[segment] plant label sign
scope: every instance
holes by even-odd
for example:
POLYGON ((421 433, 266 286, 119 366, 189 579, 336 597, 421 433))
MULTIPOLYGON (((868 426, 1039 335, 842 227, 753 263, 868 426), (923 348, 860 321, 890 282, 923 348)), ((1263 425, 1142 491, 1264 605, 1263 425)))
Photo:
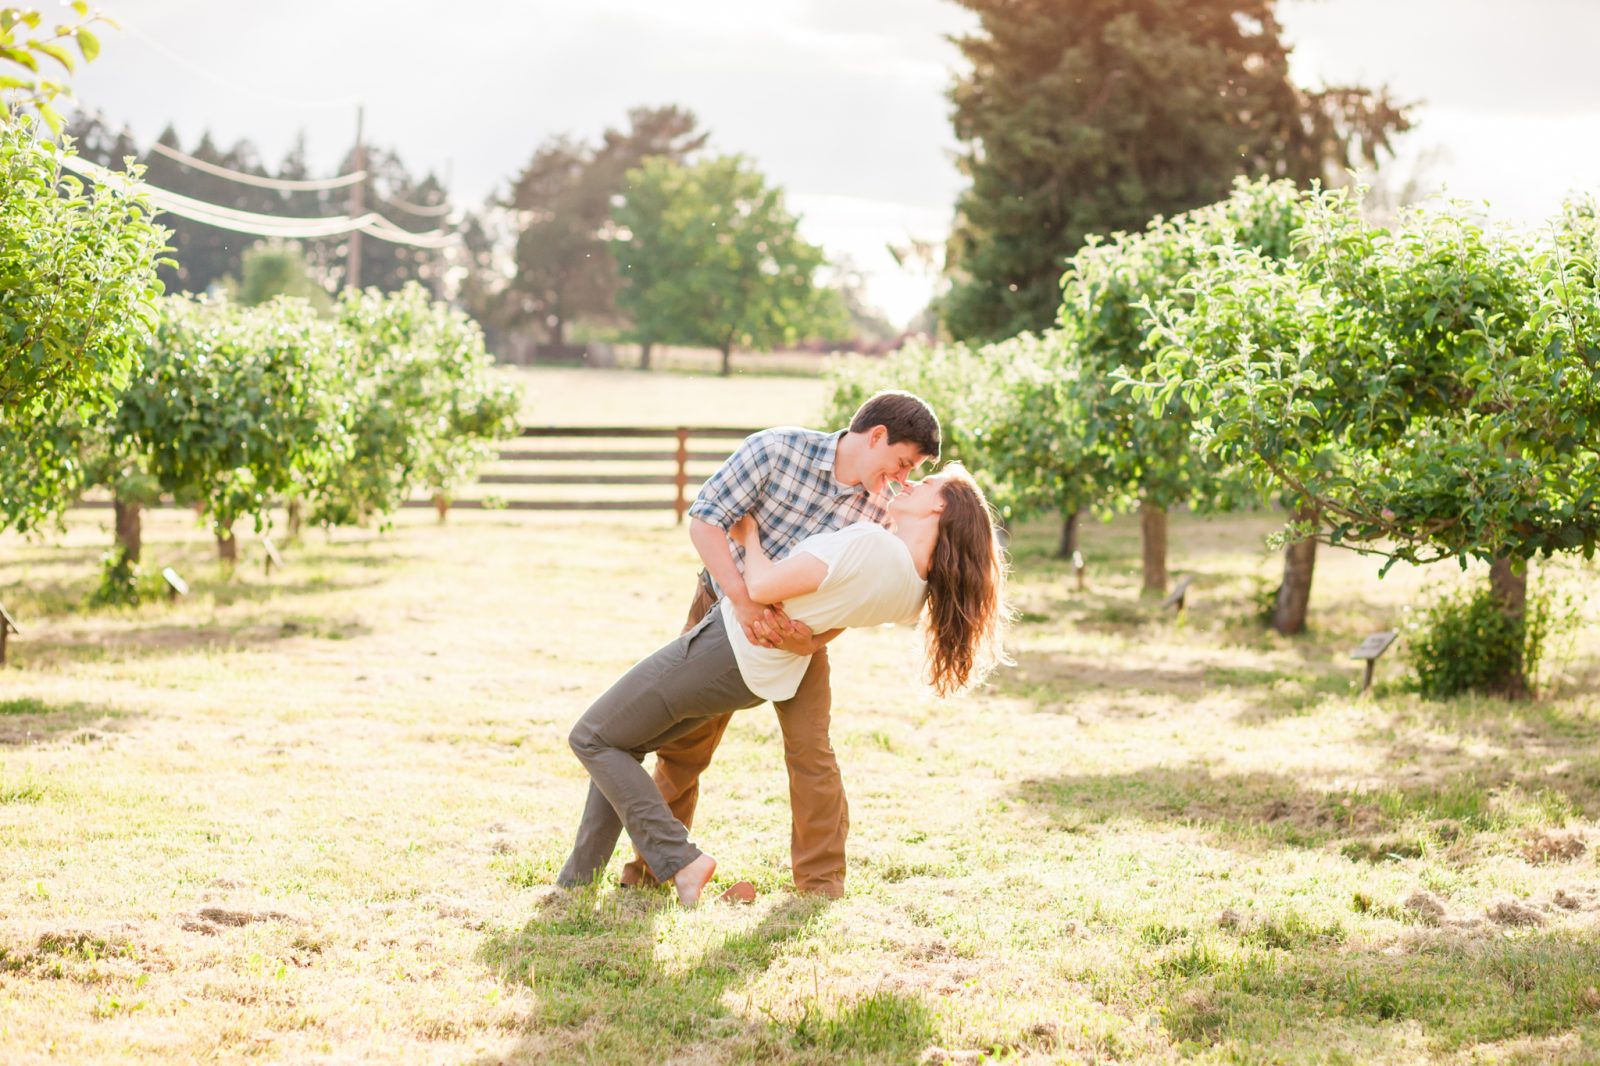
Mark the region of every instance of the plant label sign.
POLYGON ((0 667, 6 664, 6 645, 9 634, 21 632, 15 621, 3 605, 0 605, 0 667))
POLYGON ((1193 580, 1193 576, 1185 576, 1178 581, 1173 590, 1163 602, 1163 607, 1169 607, 1179 611, 1184 610, 1186 605, 1186 593, 1193 580))
POLYGON ((1392 644, 1398 637, 1398 631, 1381 631, 1368 636, 1355 651, 1350 654, 1352 659, 1373 661, 1379 658, 1392 644))
POLYGON ((162 576, 168 586, 170 598, 189 595, 189 587, 186 581, 171 567, 163 568, 162 576))
POLYGON ((286 566, 278 549, 270 536, 261 536, 261 543, 265 553, 266 560, 265 569, 269 575, 273 567, 282 569, 286 566))
POLYGON ((1368 636, 1350 657, 1357 660, 1364 660, 1365 668, 1361 691, 1365 692, 1370 688, 1373 678, 1376 661, 1394 642, 1398 636, 1398 631, 1381 631, 1368 636))

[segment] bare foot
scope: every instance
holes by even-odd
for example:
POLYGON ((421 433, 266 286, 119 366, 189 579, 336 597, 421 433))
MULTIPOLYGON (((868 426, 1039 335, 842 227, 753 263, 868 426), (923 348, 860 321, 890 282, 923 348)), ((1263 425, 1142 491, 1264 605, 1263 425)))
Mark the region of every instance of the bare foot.
POLYGON ((713 876, 716 865, 715 859, 708 854, 702 853, 699 857, 679 870, 673 877, 680 904, 687 907, 697 906, 702 892, 713 876))
POLYGON ((754 885, 748 880, 741 880, 734 883, 718 897, 719 901, 732 904, 752 904, 757 897, 757 891, 754 885))

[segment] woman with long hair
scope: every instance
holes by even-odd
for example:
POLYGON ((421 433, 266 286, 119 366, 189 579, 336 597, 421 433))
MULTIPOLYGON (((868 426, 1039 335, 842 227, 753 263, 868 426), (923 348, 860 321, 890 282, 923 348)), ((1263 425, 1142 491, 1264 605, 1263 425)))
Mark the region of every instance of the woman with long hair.
MULTIPOLYGON (((895 497, 889 506, 893 532, 868 521, 804 538, 781 561, 768 560, 753 520, 746 516, 729 533, 746 548, 744 578, 750 597, 764 604, 782 603, 789 616, 818 633, 844 628, 924 620, 927 684, 942 697, 978 685, 1005 656, 1000 643, 1009 613, 1004 594, 1006 566, 991 508, 968 471, 954 463, 895 497)), ((681 903, 694 905, 715 870, 715 860, 693 845, 641 764, 644 755, 696 726, 704 718, 792 697, 805 673, 810 657, 750 643, 725 600, 694 628, 634 666, 590 707, 570 733, 570 744, 592 779, 575 846, 557 881, 567 888, 590 882, 607 865, 623 827, 658 878, 674 882, 681 903)))

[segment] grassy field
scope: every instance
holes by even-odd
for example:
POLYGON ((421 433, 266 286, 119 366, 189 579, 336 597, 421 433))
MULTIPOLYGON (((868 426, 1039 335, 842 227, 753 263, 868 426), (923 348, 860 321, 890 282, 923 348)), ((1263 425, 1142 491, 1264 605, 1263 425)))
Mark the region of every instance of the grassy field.
POLYGON ((525 425, 625 425, 670 427, 683 425, 746 426, 754 427, 784 424, 812 424, 824 407, 826 384, 817 376, 735 376, 725 379, 707 373, 645 372, 623 369, 588 370, 584 369, 504 367, 501 375, 521 386, 524 400, 520 417, 525 425))
MULTIPOLYGON (((1540 572, 1581 597, 1586 614, 1541 702, 1423 701, 1405 689, 1404 641, 1364 697, 1348 649, 1438 588, 1479 575, 1398 569, 1380 582, 1373 561, 1334 551, 1320 560, 1310 636, 1289 641, 1262 633, 1251 604, 1278 564, 1259 547, 1268 516, 1174 520, 1173 568, 1197 577, 1182 621, 1138 600, 1135 523, 1088 527, 1089 588, 1079 593, 1044 524, 1017 533, 1015 665, 979 695, 941 704, 907 681, 917 638, 897 629, 850 633, 835 643, 835 739, 852 805, 848 896, 832 904, 787 893, 787 807, 781 743, 769 708, 741 713, 707 779, 695 838, 720 859, 719 880, 751 878, 762 891, 756 905, 681 911, 662 894, 553 891, 586 785, 564 735, 595 694, 675 631, 692 589, 693 553, 669 515, 457 514, 446 527, 409 512, 387 533, 315 534, 290 551, 290 569, 265 577, 254 544, 231 579, 218 572, 191 514, 164 511, 148 521, 146 561, 179 566, 195 588, 188 599, 125 611, 84 611, 110 514, 76 512, 67 535, 44 545, 0 537, 0 598, 25 627, 0 678, 0 1061, 895 1063, 1052 1062, 1600 1062, 1600 574, 1574 565, 1540 572)), ((738 404, 759 421, 811 421, 795 397, 816 383, 767 380, 693 389, 705 421, 738 404)), ((619 396, 621 376, 568 379, 548 371, 542 396, 576 421, 636 420, 619 396)))

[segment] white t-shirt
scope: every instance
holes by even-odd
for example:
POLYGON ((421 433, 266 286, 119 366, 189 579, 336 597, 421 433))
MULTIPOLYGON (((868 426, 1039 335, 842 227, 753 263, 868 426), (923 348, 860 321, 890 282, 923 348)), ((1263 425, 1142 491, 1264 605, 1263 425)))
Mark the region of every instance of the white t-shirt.
MULTIPOLYGON (((817 591, 789 598, 783 605, 790 618, 806 624, 816 635, 837 628, 851 628, 891 623, 909 625, 916 623, 926 594, 926 583, 918 574, 908 546, 896 536, 873 522, 858 522, 834 531, 816 534, 799 541, 789 554, 803 552, 824 561, 829 570, 817 591)), ((770 701, 786 700, 796 693, 811 658, 749 643, 727 598, 720 604, 727 633, 743 680, 752 693, 770 701)))

